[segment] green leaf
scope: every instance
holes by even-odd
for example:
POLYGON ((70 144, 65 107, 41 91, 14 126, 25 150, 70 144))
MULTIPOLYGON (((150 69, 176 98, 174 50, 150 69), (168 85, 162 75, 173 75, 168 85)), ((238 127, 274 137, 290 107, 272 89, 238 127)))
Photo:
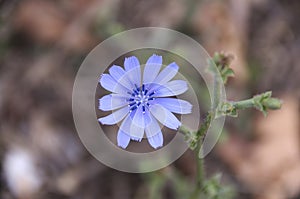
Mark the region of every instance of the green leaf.
POLYGON ((230 67, 230 65, 233 59, 233 56, 229 54, 221 53, 215 53, 212 59, 210 60, 209 61, 209 65, 208 70, 214 74, 216 74, 219 70, 219 72, 224 83, 225 85, 227 82, 229 77, 233 77, 234 76, 234 72, 230 67), (218 71, 215 70, 217 69, 218 71))
POLYGON ((229 77, 234 77, 234 72, 231 68, 227 67, 221 72, 221 74, 224 84, 228 83, 227 82, 229 77))

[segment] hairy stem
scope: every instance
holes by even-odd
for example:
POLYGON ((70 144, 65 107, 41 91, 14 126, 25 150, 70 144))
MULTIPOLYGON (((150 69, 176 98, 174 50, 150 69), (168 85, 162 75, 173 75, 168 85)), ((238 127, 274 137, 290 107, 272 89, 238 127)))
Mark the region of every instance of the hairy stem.
POLYGON ((270 110, 275 110, 280 109, 280 108, 282 104, 281 100, 272 97, 272 92, 269 91, 255 96, 249 99, 239 101, 235 102, 229 101, 221 103, 218 107, 217 113, 220 115, 225 115, 235 117, 237 117, 238 113, 238 109, 239 110, 250 108, 254 108, 260 111, 266 116, 269 109, 270 110))
POLYGON ((255 105, 253 100, 252 98, 250 99, 244 100, 236 102, 233 102, 233 106, 237 108, 238 109, 243 109, 255 107, 253 106, 255 105))
POLYGON ((201 148, 201 144, 199 144, 196 150, 196 154, 195 154, 197 161, 197 187, 200 188, 203 186, 205 178, 204 173, 204 162, 202 158, 199 158, 200 148, 201 148))

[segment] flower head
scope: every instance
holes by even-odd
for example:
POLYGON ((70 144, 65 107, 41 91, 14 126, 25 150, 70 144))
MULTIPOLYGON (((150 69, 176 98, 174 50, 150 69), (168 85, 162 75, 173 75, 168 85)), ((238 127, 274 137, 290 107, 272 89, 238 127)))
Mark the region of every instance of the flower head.
POLYGON ((105 111, 116 110, 109 115, 98 119, 103 125, 112 125, 122 121, 117 136, 117 145, 125 149, 131 140, 141 141, 145 132, 149 143, 155 149, 163 145, 163 136, 158 121, 165 126, 171 129, 177 130, 181 123, 173 113, 182 114, 187 114, 191 113, 192 105, 186 101, 172 97, 184 93, 188 88, 187 83, 182 80, 171 80, 177 74, 179 67, 175 62, 168 65, 161 72, 162 62, 162 57, 154 54, 147 60, 142 77, 141 72, 141 67, 138 59, 134 56, 125 58, 124 65, 125 69, 119 66, 113 65, 109 70, 109 74, 103 74, 99 81, 102 87, 112 93, 99 99, 99 109, 105 111))

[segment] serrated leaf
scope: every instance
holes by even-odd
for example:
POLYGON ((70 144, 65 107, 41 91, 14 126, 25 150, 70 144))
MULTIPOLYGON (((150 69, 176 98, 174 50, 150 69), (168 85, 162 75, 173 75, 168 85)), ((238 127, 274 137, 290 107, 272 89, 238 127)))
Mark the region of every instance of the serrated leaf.
POLYGON ((233 77, 235 75, 234 71, 230 68, 228 68, 224 71, 223 75, 229 77, 233 77))

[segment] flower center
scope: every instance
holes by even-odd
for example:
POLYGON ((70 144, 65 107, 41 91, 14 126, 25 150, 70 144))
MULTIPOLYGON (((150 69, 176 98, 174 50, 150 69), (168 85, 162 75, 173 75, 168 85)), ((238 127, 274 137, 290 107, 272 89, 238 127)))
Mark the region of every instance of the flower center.
POLYGON ((147 107, 148 108, 150 105, 150 103, 148 103, 156 98, 152 97, 155 93, 155 91, 154 91, 150 93, 148 91, 145 87, 144 83, 141 87, 137 87, 139 86, 135 85, 136 88, 131 92, 129 92, 127 93, 131 95, 130 98, 128 100, 129 102, 130 112, 134 111, 136 109, 140 106, 142 106, 143 112, 144 114, 147 107))

